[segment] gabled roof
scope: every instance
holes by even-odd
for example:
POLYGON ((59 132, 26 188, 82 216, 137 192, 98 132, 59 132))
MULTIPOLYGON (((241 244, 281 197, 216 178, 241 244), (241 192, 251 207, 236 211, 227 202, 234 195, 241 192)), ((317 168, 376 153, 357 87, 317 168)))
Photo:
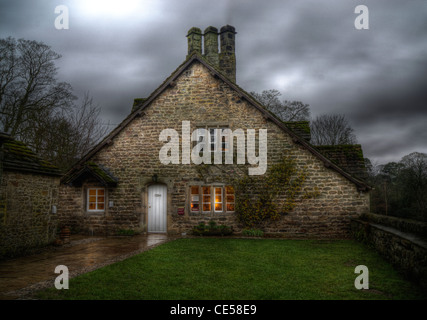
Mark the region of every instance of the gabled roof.
MULTIPOLYGON (((225 83, 230 87, 242 98, 255 108, 267 119, 273 122, 285 132, 290 135, 294 142, 299 144, 324 163, 326 167, 333 169, 352 182, 357 186, 359 190, 369 190, 372 188, 362 180, 353 176, 326 157, 302 137, 289 128, 286 124, 273 115, 248 93, 231 80, 219 70, 206 61, 204 57, 195 51, 192 55, 188 56, 186 60, 146 99, 142 99, 140 104, 136 103, 133 108, 131 113, 114 129, 96 146, 85 155, 75 166, 79 167, 105 146, 112 143, 112 139, 122 131, 133 119, 144 115, 144 109, 163 92, 169 87, 175 86, 175 81, 193 62, 198 62, 205 66, 214 77, 219 79, 225 83)), ((70 171, 76 170, 74 166, 70 171)))
POLYGON ((104 186, 107 187, 117 186, 118 179, 112 175, 109 171, 101 166, 96 164, 92 162, 87 162, 81 169, 71 175, 67 175, 63 178, 62 182, 66 184, 77 185, 81 185, 84 180, 89 177, 93 177, 104 186))
POLYGON ((0 136, 1 156, 2 166, 3 170, 9 170, 48 175, 61 176, 62 174, 59 168, 53 165, 47 161, 42 159, 38 156, 27 146, 23 143, 12 138, 7 134, 1 132, 0 136))
POLYGON ((331 145, 315 146, 319 151, 334 163, 348 172, 353 176, 362 179, 367 179, 367 172, 364 159, 362 149, 360 144, 356 144, 354 145, 331 145))

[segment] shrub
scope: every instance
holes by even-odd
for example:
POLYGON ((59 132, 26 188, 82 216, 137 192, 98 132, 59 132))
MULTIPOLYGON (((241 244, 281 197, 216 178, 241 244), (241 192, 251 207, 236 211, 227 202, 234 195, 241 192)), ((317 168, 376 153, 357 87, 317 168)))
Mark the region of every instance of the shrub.
POLYGON ((204 236, 220 236, 231 235, 233 232, 233 228, 225 225, 217 225, 215 221, 211 220, 210 220, 207 226, 204 222, 202 222, 198 225, 193 227, 192 231, 193 235, 204 236))
POLYGON ((242 235, 244 236, 257 237, 263 237, 264 233, 262 230, 258 229, 245 229, 242 231, 242 235))

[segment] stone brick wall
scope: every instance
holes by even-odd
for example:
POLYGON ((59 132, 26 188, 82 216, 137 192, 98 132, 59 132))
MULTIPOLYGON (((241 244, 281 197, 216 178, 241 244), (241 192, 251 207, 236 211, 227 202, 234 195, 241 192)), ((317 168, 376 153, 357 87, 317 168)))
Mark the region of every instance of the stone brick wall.
MULTIPOLYGON (((159 150, 166 143, 158 140, 162 130, 167 128, 174 129, 181 134, 183 121, 191 121, 191 132, 200 126, 228 126, 231 130, 240 129, 256 129, 257 137, 260 129, 268 129, 268 165, 270 166, 284 155, 295 158, 301 168, 305 166, 308 172, 307 186, 319 188, 320 196, 315 199, 301 201, 294 210, 279 221, 265 226, 265 232, 279 232, 288 236, 344 237, 348 235, 350 219, 369 210, 369 194, 358 192, 355 185, 335 171, 325 167, 323 163, 300 145, 294 143, 289 136, 252 106, 221 80, 213 76, 206 67, 196 61, 174 81, 175 85, 166 89, 144 110, 144 115, 136 118, 112 140, 112 144, 107 145, 89 160, 104 165, 119 181, 116 187, 108 190, 108 200, 113 201, 114 205, 98 216, 97 222, 86 219, 87 214, 84 209, 84 187, 61 186, 59 213, 64 224, 73 220, 77 228, 79 224, 81 229, 95 228, 95 224, 107 232, 120 228, 145 228, 147 221, 147 189, 156 173, 158 182, 167 185, 168 193, 168 232, 175 233, 188 232, 192 226, 210 219, 233 226, 237 232, 242 228, 233 213, 210 214, 195 214, 189 212, 189 186, 204 183, 198 172, 198 166, 194 164, 175 164, 163 165, 159 160, 159 150), (179 207, 185 207, 185 214, 179 216, 177 212, 179 207)), ((209 182, 224 182, 225 176, 219 175, 208 178, 209 182)), ((218 165, 224 169, 229 169, 229 165, 218 165)))
MULTIPOLYGON (((427 244, 426 240, 414 234, 403 232, 395 228, 357 219, 351 220, 351 232, 355 238, 375 248, 383 257, 389 261, 408 278, 414 281, 427 290, 427 244)), ((412 224, 410 222, 405 222, 405 219, 398 219, 403 221, 399 224, 404 225, 412 224)))
POLYGON ((0 258, 17 255, 25 252, 33 248, 43 246, 50 243, 55 240, 56 236, 58 219, 56 215, 52 213, 52 206, 58 206, 58 199, 59 177, 54 176, 8 171, 3 171, 0 189, 0 258))

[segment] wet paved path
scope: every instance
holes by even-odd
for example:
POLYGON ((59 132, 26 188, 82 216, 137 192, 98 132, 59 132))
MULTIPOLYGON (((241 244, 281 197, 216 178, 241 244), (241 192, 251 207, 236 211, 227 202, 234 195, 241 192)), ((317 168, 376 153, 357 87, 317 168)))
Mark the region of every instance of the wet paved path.
POLYGON ((41 253, 27 256, 5 261, 0 261, 0 300, 23 298, 35 290, 47 287, 53 287, 55 278, 59 275, 54 272, 57 265, 64 265, 68 267, 70 278, 86 272, 88 272, 112 263, 117 262, 171 240, 166 234, 149 234, 129 237, 120 237, 102 238, 90 237, 80 238, 75 236, 71 238, 70 244, 41 253))

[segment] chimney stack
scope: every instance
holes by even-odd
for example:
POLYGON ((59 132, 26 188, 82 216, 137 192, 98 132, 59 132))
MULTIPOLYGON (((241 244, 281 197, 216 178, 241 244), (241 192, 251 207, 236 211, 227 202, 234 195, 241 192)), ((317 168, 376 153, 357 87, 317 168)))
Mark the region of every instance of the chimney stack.
POLYGON ((219 66, 222 71, 234 82, 236 82, 236 68, 235 45, 235 28, 229 25, 225 25, 220 30, 220 42, 221 52, 219 56, 219 66))
MULTIPOLYGON (((210 26, 205 29, 203 34, 204 40, 204 50, 203 54, 207 61, 213 66, 217 68, 232 81, 236 83, 236 68, 235 45, 235 27, 228 25, 221 27, 219 34, 217 28, 210 26), (218 49, 218 35, 220 39, 220 53, 218 49)), ((195 52, 202 55, 202 34, 201 29, 194 27, 189 30, 187 35, 188 41, 188 57, 195 52)))
POLYGON ((194 27, 189 30, 187 35, 188 41, 188 53, 187 57, 196 52, 200 54, 202 53, 202 33, 200 29, 196 27, 194 27))
POLYGON ((213 65, 218 68, 219 66, 219 62, 218 41, 218 29, 214 27, 210 26, 204 30, 204 54, 207 60, 213 65))

